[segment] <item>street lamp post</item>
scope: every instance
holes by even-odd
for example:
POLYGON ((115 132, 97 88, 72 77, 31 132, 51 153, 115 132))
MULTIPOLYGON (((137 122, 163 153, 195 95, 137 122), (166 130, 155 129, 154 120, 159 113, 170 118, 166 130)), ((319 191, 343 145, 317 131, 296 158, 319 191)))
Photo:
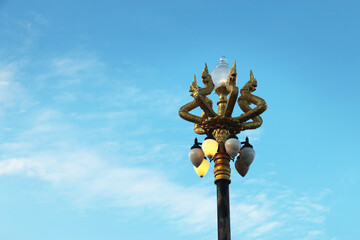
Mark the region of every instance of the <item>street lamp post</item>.
POLYGON ((194 166, 195 170, 201 178, 203 177, 209 167, 206 157, 214 162, 214 170, 215 182, 217 189, 218 240, 230 240, 230 214, 229 193, 230 175, 231 171, 230 166, 230 160, 234 160, 236 156, 235 167, 239 174, 244 177, 248 171, 250 165, 255 157, 255 153, 247 137, 245 142, 240 143, 236 136, 242 131, 250 129, 255 129, 261 126, 263 120, 259 115, 263 113, 267 107, 266 102, 261 98, 252 94, 256 90, 257 82, 253 75, 252 71, 250 71, 250 79, 243 87, 240 91, 240 97, 238 98, 239 89, 236 85, 237 80, 236 63, 230 68, 225 57, 221 57, 219 63, 210 75, 206 64, 201 76, 205 87, 200 88, 197 84, 195 75, 189 90, 194 100, 181 107, 179 111, 179 116, 188 121, 195 123, 194 128, 194 132, 198 134, 206 134, 207 136, 202 145, 198 142, 197 137, 189 155, 190 159, 194 166), (219 96, 217 114, 212 107, 212 101, 207 97, 214 89, 219 96), (236 117, 231 117, 236 101, 241 109, 244 113, 236 117), (203 110, 201 116, 197 116, 189 112, 198 107, 203 110), (254 109, 249 105, 255 104, 254 109))

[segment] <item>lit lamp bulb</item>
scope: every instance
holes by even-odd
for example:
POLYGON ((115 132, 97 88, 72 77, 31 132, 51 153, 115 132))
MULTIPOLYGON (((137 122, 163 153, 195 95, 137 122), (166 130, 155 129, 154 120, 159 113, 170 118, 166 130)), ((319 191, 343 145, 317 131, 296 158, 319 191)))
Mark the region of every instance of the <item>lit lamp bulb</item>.
POLYGON ((207 172, 209 168, 209 162, 205 157, 199 167, 195 167, 194 165, 195 172, 198 173, 196 174, 202 178, 207 172))
POLYGON ((202 144, 202 147, 205 154, 208 158, 212 159, 217 152, 218 150, 218 144, 213 135, 211 133, 208 135, 207 136, 202 144))
POLYGON ((215 86, 215 91, 218 87, 222 86, 225 86, 226 83, 228 78, 228 74, 230 73, 231 69, 228 64, 226 59, 223 55, 220 59, 219 63, 216 67, 211 73, 211 76, 215 86))
POLYGON ((226 151, 229 155, 229 156, 233 158, 238 154, 240 150, 241 144, 236 135, 232 133, 226 141, 225 143, 225 147, 226 151))
POLYGON ((192 163, 195 167, 199 167, 202 162, 204 158, 204 153, 201 148, 200 145, 200 144, 197 139, 195 137, 194 144, 191 148, 190 152, 189 153, 189 157, 192 163))

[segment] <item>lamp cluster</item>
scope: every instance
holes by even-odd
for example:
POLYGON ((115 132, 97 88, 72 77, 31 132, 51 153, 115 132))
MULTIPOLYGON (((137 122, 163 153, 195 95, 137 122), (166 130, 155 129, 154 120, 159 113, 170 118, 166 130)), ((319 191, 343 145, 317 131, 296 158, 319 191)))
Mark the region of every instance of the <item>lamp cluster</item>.
MULTIPOLYGON (((248 173, 249 167, 253 161, 255 157, 255 152, 247 136, 244 142, 240 142, 237 137, 233 132, 225 142, 225 146, 226 152, 230 157, 230 159, 234 160, 236 156, 235 167, 239 174, 243 177, 248 173)), ((209 168, 209 160, 208 162, 207 157, 211 162, 218 150, 218 143, 215 139, 212 133, 208 134, 203 143, 198 142, 198 138, 195 138, 194 143, 190 150, 189 155, 190 160, 194 166, 195 172, 202 178, 207 172, 209 168)))

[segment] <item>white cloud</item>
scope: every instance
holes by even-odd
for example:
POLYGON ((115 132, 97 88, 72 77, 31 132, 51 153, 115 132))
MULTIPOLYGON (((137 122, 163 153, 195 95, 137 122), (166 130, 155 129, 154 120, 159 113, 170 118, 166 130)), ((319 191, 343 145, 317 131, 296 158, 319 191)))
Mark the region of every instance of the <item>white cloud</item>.
POLYGON ((127 167, 119 167, 107 165, 105 161, 98 156, 93 152, 85 151, 80 152, 74 152, 60 156, 53 156, 46 153, 42 153, 32 158, 27 158, 9 159, 0 161, 0 175, 17 174, 38 178, 45 181, 48 181, 55 186, 73 193, 73 197, 81 202, 91 202, 97 199, 106 200, 108 205, 123 207, 132 207, 139 210, 143 207, 149 207, 155 209, 155 212, 162 213, 163 218, 176 222, 181 225, 186 227, 197 226, 190 231, 203 231, 208 228, 211 223, 208 219, 213 219, 212 224, 216 220, 215 210, 212 206, 216 199, 205 190, 200 190, 196 187, 186 187, 175 183, 170 180, 162 173, 156 170, 143 168, 127 167))
POLYGON ((263 133, 263 129, 261 128, 256 128, 258 129, 251 130, 247 130, 241 133, 242 136, 247 137, 245 136, 249 137, 250 142, 255 141, 255 142, 260 140, 261 136, 263 133))
POLYGON ((78 75, 79 74, 86 74, 86 72, 90 70, 93 71, 95 67, 96 68, 100 67, 102 64, 95 58, 90 56, 90 57, 86 54, 81 54, 77 56, 67 56, 63 57, 55 58, 51 61, 51 65, 53 68, 55 74, 69 76, 73 77, 78 75))
MULTIPOLYGON (((175 182, 161 171, 148 168, 121 166, 110 164, 108 159, 101 157, 102 154, 93 150, 84 150, 61 154, 49 152, 41 152, 29 158, 14 158, 0 161, 0 175, 19 174, 47 181, 60 190, 68 193, 75 203, 91 207, 95 206, 102 207, 117 206, 120 210, 129 207, 140 213, 146 209, 153 209, 149 214, 171 222, 181 230, 187 229, 184 233, 202 232, 215 234, 216 226, 216 199, 212 186, 205 187, 201 185, 187 186, 175 182)), ((299 239, 320 239, 319 234, 323 231, 322 227, 323 221, 313 220, 326 215, 326 208, 309 197, 298 197, 294 192, 272 189, 267 192, 254 194, 248 193, 246 198, 232 197, 231 202, 232 232, 234 236, 244 236, 248 239, 267 239, 271 236, 286 235, 295 236, 299 239), (293 225, 298 227, 291 230, 293 225)), ((123 159, 117 159, 121 163, 123 159)))
POLYGON ((24 166, 29 162, 25 159, 7 159, 9 160, 0 161, 0 175, 9 174, 16 174, 22 172, 28 166, 24 166))
POLYGON ((0 64, 0 83, 3 85, 7 85, 12 81, 13 81, 14 76, 17 69, 17 67, 15 63, 11 63, 9 64, 0 64))
POLYGON ((261 236, 269 232, 274 230, 274 228, 279 227, 277 226, 282 225, 278 222, 269 222, 271 223, 267 223, 258 227, 254 229, 253 233, 251 235, 255 237, 261 236))
POLYGON ((21 64, 15 62, 5 63, 0 61, 0 101, 1 111, 4 112, 4 109, 11 108, 15 108, 19 109, 26 108, 33 104, 28 95, 28 93, 18 81, 19 76, 19 69, 21 64))
POLYGON ((294 239, 328 239, 325 230, 325 220, 329 211, 328 207, 322 203, 324 198, 329 194, 328 190, 312 193, 303 193, 297 192, 290 188, 275 182, 264 179, 250 179, 245 181, 242 192, 237 191, 231 201, 233 205, 232 212, 238 212, 234 217, 233 213, 233 224, 237 227, 232 229, 235 235, 243 236, 247 239, 276 239, 284 237, 294 239), (309 232, 318 232, 323 234, 315 236, 309 235, 309 232))

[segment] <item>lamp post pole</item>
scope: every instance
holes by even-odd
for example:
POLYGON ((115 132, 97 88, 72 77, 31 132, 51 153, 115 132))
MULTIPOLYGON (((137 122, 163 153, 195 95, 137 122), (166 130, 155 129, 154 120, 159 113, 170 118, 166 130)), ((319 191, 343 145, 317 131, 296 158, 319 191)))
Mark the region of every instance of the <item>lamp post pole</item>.
POLYGON ((230 160, 229 156, 225 150, 224 144, 220 144, 218 152, 215 156, 214 160, 215 164, 214 170, 215 178, 215 183, 217 187, 217 205, 218 227, 218 239, 225 240, 231 240, 230 227, 230 211, 229 194, 230 174, 230 163, 229 165, 230 160))
POLYGON ((229 192, 229 182, 225 180, 220 180, 216 183, 217 187, 217 204, 218 226, 218 239, 225 240, 229 240, 231 239, 230 228, 230 213, 229 192))
POLYGON ((179 116, 188 121, 195 123, 194 128, 194 132, 198 134, 206 134, 207 136, 201 147, 196 138, 195 143, 189 154, 190 159, 194 166, 195 170, 201 178, 204 176, 209 167, 209 165, 204 155, 214 162, 214 181, 217 187, 218 240, 230 240, 230 212, 229 193, 230 175, 231 171, 229 162, 238 156, 235 164, 235 168, 241 176, 245 176, 254 158, 255 153, 247 138, 240 150, 241 144, 235 135, 245 130, 259 128, 262 123, 262 119, 259 115, 265 111, 267 107, 266 103, 263 99, 252 94, 256 90, 257 82, 250 70, 250 79, 243 87, 240 91, 240 97, 238 98, 239 89, 236 85, 236 62, 230 70, 225 57, 221 57, 218 65, 210 75, 206 64, 201 76, 205 87, 200 88, 197 84, 195 75, 189 90, 194 100, 186 104, 179 109, 179 116), (212 107, 212 101, 207 97, 215 88, 215 92, 219 95, 217 114, 212 107), (241 109, 244 113, 237 117, 231 117, 236 101, 241 109), (202 108, 203 112, 199 117, 189 112, 198 107, 202 108), (255 109, 250 107, 251 103, 255 105, 255 109))

